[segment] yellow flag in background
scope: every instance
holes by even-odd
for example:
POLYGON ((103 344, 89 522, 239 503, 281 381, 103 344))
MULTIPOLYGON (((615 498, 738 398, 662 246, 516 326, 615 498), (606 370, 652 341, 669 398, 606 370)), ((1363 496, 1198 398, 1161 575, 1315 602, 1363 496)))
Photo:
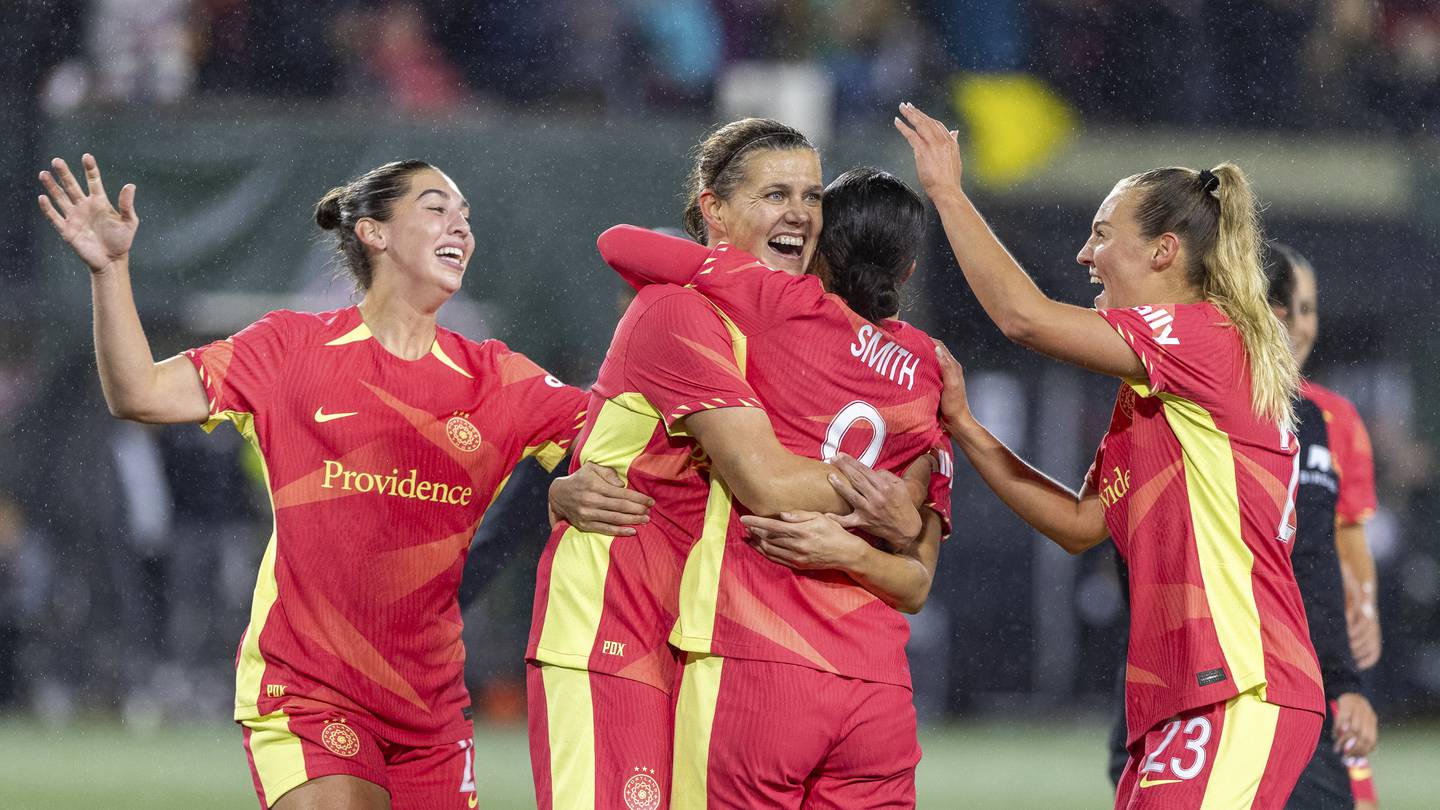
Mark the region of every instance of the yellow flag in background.
POLYGON ((967 127, 971 144, 965 172, 984 186, 999 187, 1025 180, 1041 170, 1077 133, 1078 121, 1073 109, 1041 80, 1024 73, 984 74, 961 75, 952 81, 952 98, 955 109, 967 127))

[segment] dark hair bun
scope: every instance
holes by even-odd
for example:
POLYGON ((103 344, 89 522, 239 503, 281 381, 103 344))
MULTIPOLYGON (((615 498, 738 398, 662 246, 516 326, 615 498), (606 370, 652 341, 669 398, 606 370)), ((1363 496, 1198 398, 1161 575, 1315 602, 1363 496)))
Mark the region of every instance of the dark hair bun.
POLYGON ((335 187, 328 192, 316 203, 314 215, 317 225, 324 230, 335 230, 341 226, 341 216, 340 201, 345 192, 345 187, 335 187))

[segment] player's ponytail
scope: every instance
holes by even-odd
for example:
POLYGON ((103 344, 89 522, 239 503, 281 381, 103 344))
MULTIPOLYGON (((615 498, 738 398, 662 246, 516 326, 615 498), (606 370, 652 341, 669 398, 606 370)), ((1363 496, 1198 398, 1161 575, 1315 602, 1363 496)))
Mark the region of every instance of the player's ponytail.
POLYGON ((804 135, 792 127, 771 119, 759 118, 745 118, 722 125, 704 138, 693 150, 693 164, 685 185, 686 202, 682 218, 682 226, 687 234, 701 244, 707 244, 708 232, 700 206, 700 194, 708 189, 725 200, 744 179, 746 161, 751 153, 766 150, 793 149, 815 149, 804 135))
POLYGON ((1294 420, 1293 401, 1298 391, 1298 367, 1289 347, 1285 330, 1268 305, 1266 279, 1261 260, 1262 240, 1257 202, 1248 180, 1240 167, 1228 162, 1204 171, 1175 167, 1156 169, 1125 180, 1140 191, 1135 213, 1143 238, 1152 239, 1167 232, 1176 234, 1191 257, 1186 271, 1189 282, 1231 321, 1243 341, 1250 370, 1253 409, 1259 418, 1289 426, 1294 420))
POLYGON ((411 174, 434 167, 422 160, 403 160, 385 164, 328 191, 315 205, 314 216, 316 223, 322 230, 335 232, 335 249, 345 270, 351 275, 361 290, 368 290, 373 280, 373 269, 366 249, 355 231, 356 222, 368 218, 384 222, 390 220, 396 202, 408 193, 411 174))
POLYGON ((924 204, 912 190, 896 177, 878 169, 864 167, 847 171, 826 187, 823 203, 824 226, 817 247, 817 254, 822 260, 828 289, 843 298, 852 310, 874 323, 898 314, 901 302, 899 288, 906 278, 923 238, 926 218, 924 204))

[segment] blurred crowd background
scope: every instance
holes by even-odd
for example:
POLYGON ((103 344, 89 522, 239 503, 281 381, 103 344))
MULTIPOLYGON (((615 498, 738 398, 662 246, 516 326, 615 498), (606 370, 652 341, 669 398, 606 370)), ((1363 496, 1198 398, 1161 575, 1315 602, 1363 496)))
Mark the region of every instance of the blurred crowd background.
MULTIPOLYGON (((1000 234, 1051 295, 1082 303, 1093 294, 1073 262, 1097 203, 1119 177, 1169 162, 1205 167, 1231 157, 1250 169, 1268 209, 1267 230, 1310 256, 1320 275, 1322 330, 1312 375, 1355 400, 1374 437, 1381 508, 1369 529, 1380 572, 1385 655, 1370 677, 1383 722, 1440 715, 1440 505, 1434 465, 1440 436, 1440 340, 1433 278, 1440 254, 1440 4, 1429 0, 667 0, 308 0, 16 0, 0 50, 0 109, 7 142, 0 159, 0 511, 0 709, 62 721, 78 714, 119 713, 132 723, 228 716, 232 661, 270 521, 255 463, 233 431, 144 427, 108 418, 93 367, 86 274, 35 211, 36 175, 51 155, 97 154, 112 190, 135 181, 142 224, 133 266, 138 299, 157 357, 231 333, 271 307, 326 309, 353 301, 309 220, 309 207, 327 188, 388 159, 422 156, 451 173, 472 201, 480 254, 442 321, 474 337, 500 336, 574 384, 588 385, 608 343, 619 285, 594 256, 593 237, 613 223, 676 225, 687 150, 711 125, 742 114, 769 114, 802 126, 823 146, 827 179, 860 162, 913 178, 904 145, 888 126, 896 102, 908 99, 960 126, 982 205, 1000 234)), ((955 490, 956 531, 946 545, 930 606, 911 623, 918 706, 926 720, 999 714, 1044 717, 1113 712, 1123 611, 1109 545, 1074 559, 1034 536, 962 469, 955 490)), ((968 368, 974 408, 1012 447, 1064 481, 1078 482, 1109 419, 1114 383, 1025 354, 1004 341, 965 291, 936 222, 905 315, 948 342, 968 368)), ((535 559, 544 540, 543 474, 522 470, 478 534, 464 588, 470 677, 484 717, 523 717, 522 655, 535 559)))

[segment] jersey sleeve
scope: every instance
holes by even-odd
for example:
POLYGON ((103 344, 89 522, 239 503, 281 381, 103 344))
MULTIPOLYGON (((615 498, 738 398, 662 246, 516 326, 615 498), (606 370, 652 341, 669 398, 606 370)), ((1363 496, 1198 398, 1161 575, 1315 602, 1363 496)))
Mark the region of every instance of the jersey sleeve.
POLYGON ((522 458, 533 456, 548 471, 552 470, 564 459, 584 422, 588 395, 579 389, 565 384, 523 354, 502 348, 497 358, 511 410, 513 423, 524 440, 522 458))
POLYGON ((205 391, 209 409, 209 418, 202 426, 208 431, 237 416, 257 414, 263 409, 274 381, 283 365, 292 327, 284 311, 270 313, 231 337, 189 350, 184 353, 196 368, 205 391))
POLYGON ((792 318, 814 310, 826 297, 822 282, 816 277, 809 275, 796 276, 769 267, 752 255, 728 243, 721 243, 711 250, 689 284, 713 301, 747 336, 753 337, 792 318))
POLYGON ((1339 473, 1339 490, 1336 508, 1336 519, 1343 524, 1357 524, 1366 522, 1373 514, 1377 505, 1375 489, 1373 452, 1369 435, 1354 406, 1347 401, 1341 400, 1336 407, 1330 427, 1332 450, 1339 473))
POLYGON ((604 261, 631 286, 637 289, 649 284, 667 284, 684 285, 690 282, 710 254, 710 249, 691 240, 670 236, 635 226, 621 224, 607 230, 597 239, 597 247, 604 261))
POLYGON ((1231 388, 1237 359, 1243 360, 1243 347, 1239 346, 1239 337, 1233 328, 1221 326, 1223 316, 1211 305, 1167 305, 1099 310, 1099 314, 1125 339, 1145 367, 1148 378, 1142 390, 1136 389, 1142 396, 1169 393, 1206 405, 1217 393, 1231 388))
POLYGON ((670 288, 649 299, 631 324, 625 324, 624 368, 625 390, 639 394, 654 407, 672 435, 685 435, 681 419, 697 411, 728 407, 763 407, 739 367, 728 328, 708 301, 690 289, 670 288))
POLYGON ((934 460, 934 464, 929 484, 925 506, 932 510, 942 519, 942 540, 951 534, 952 492, 954 467, 952 448, 948 436, 942 432, 937 438, 929 452, 934 460))

